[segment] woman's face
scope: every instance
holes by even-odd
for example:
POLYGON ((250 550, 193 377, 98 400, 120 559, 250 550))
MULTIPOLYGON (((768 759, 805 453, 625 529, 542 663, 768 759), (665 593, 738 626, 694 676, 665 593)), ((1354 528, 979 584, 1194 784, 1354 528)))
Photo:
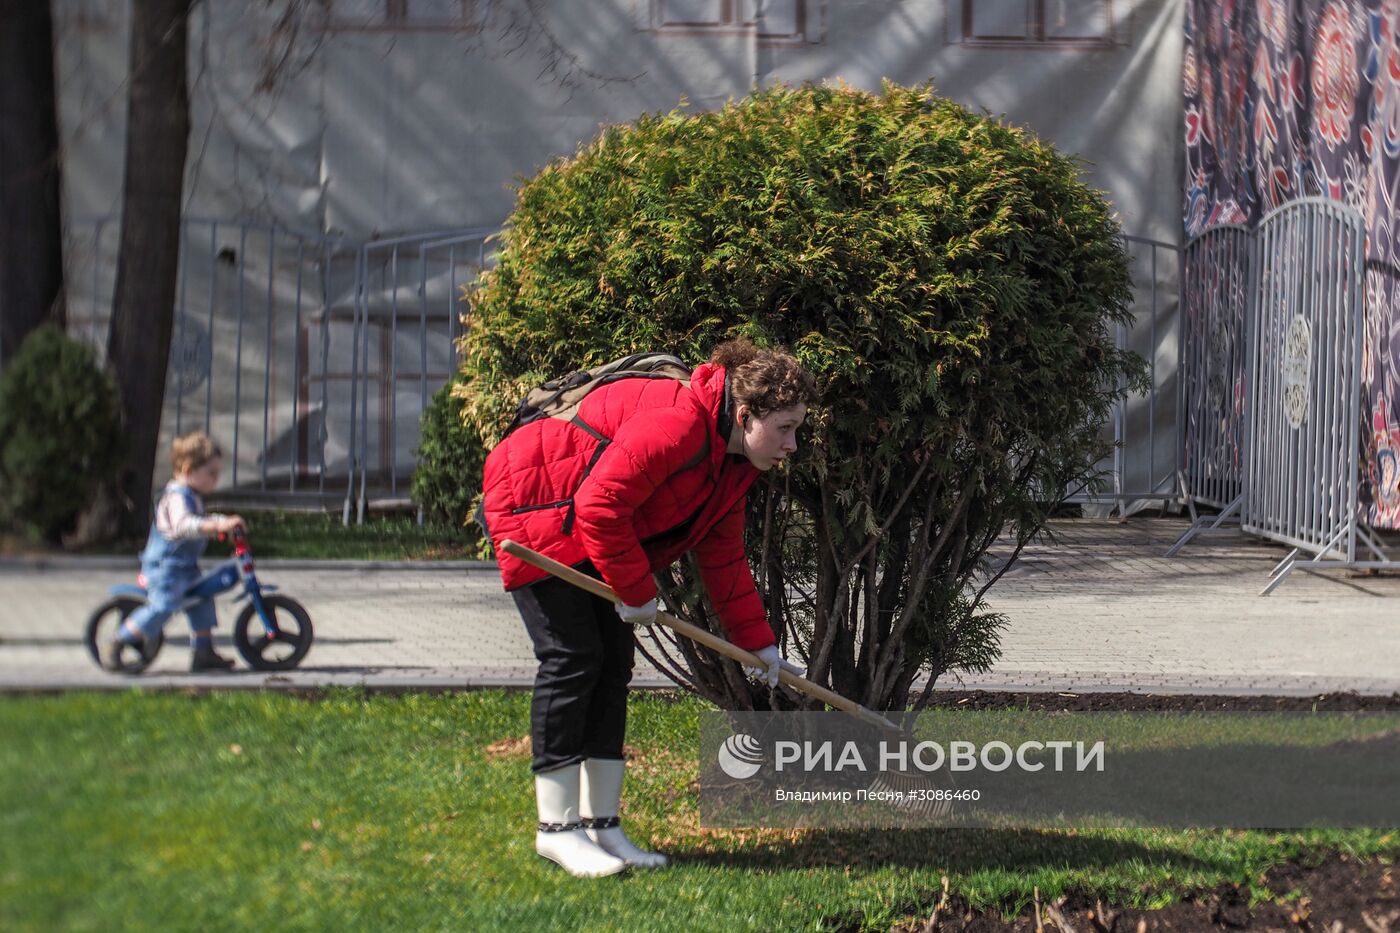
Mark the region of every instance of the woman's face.
POLYGON ((744 454, 756 468, 762 471, 770 470, 798 449, 796 434, 807 414, 807 406, 800 403, 796 406, 771 412, 760 418, 748 414, 740 407, 740 425, 743 429, 742 448, 744 454))

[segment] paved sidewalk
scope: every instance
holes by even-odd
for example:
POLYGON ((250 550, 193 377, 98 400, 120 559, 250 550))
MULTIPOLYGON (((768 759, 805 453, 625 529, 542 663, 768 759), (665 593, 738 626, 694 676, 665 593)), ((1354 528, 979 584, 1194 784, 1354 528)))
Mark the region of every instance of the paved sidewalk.
MULTIPOLYGON (((1365 577, 1297 571, 1273 596, 1256 596, 1284 551, 1228 532, 1198 539, 1173 560, 1161 556, 1186 525, 1175 519, 1135 518, 1126 523, 1080 520, 1055 522, 1057 541, 1031 547, 992 590, 991 608, 1008 616, 999 663, 987 674, 947 678, 939 686, 1022 690, 1312 694, 1342 690, 1387 694, 1400 691, 1400 576, 1365 577)), ((41 566, 32 562, 0 561, 0 690, 209 686, 255 688, 341 684, 413 689, 530 684, 534 666, 527 636, 492 566, 260 562, 259 575, 308 606, 317 639, 303 668, 284 674, 191 675, 187 671, 187 631, 183 618, 171 621, 167 646, 151 670, 139 678, 116 677, 96 669, 81 642, 84 620, 111 584, 134 579, 134 561, 60 559, 41 566)), ((670 683, 639 659, 636 685, 658 686, 670 683)), ((222 642, 237 611, 228 601, 219 602, 222 642)))

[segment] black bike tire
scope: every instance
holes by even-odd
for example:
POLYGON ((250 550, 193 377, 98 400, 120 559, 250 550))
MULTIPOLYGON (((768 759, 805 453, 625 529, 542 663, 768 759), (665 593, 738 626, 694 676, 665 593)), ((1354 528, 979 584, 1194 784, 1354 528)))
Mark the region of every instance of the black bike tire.
MULTIPOLYGON (((135 596, 116 596, 101 604, 91 613, 85 627, 85 643, 92 659, 102 669, 107 670, 101 660, 101 647, 97 641, 97 630, 103 617, 112 610, 122 611, 121 616, 122 621, 145 602, 135 596)), ((148 651, 143 652, 143 661, 138 665, 129 666, 115 673, 137 674, 145 670, 154 660, 163 646, 164 638, 163 632, 157 632, 149 641, 148 651)))
POLYGON ((263 604, 270 609, 279 608, 288 612, 297 620, 303 635, 292 655, 282 661, 270 662, 254 649, 250 635, 255 623, 261 632, 261 621, 257 619, 255 607, 250 603, 243 608, 235 622, 233 633, 233 639, 236 649, 250 667, 256 670, 273 671, 291 670, 298 666, 309 651, 314 635, 310 615, 301 604, 292 598, 276 594, 262 595, 263 604))

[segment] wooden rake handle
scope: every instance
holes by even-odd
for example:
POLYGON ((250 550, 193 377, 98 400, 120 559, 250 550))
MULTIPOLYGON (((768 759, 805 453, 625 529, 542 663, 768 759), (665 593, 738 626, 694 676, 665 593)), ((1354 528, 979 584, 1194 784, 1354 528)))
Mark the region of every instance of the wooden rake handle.
MULTIPOLYGON (((508 539, 501 542, 501 550, 564 581, 611 602, 621 602, 613 590, 601 581, 508 539)), ((778 676, 781 682, 836 709, 849 713, 873 725, 898 731, 898 727, 888 719, 822 686, 781 668, 778 676)), ((710 632, 658 610, 656 621, 694 641, 746 666, 763 669, 767 666, 757 656, 710 632)))

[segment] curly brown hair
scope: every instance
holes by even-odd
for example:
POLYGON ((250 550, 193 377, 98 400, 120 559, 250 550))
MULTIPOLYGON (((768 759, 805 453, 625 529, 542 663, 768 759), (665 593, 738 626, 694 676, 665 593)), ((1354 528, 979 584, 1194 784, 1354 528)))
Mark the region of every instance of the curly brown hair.
POLYGON ((718 345, 713 350, 709 362, 724 368, 728 375, 731 394, 736 403, 747 405, 754 415, 760 418, 772 412, 802 404, 813 405, 820 399, 815 379, 790 352, 781 348, 759 348, 746 338, 738 338, 718 345))
POLYGON ((204 432, 192 432, 173 439, 171 451, 171 463, 174 474, 178 475, 188 470, 197 469, 211 460, 222 457, 222 448, 204 432))

